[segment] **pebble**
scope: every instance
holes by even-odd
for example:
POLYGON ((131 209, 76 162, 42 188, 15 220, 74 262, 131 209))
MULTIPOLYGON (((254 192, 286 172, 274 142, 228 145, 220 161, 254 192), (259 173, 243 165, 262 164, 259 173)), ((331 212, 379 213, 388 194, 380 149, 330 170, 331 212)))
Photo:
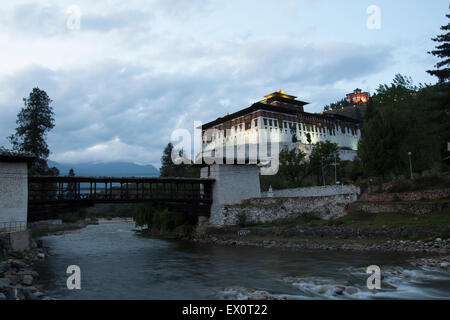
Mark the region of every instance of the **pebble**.
POLYGON ((357 289, 353 287, 350 287, 346 288, 345 292, 351 295, 358 293, 358 289, 357 289))
POLYGON ((344 292, 346 288, 343 286, 336 286, 334 290, 334 293, 338 295, 344 294, 342 293, 344 292))
POLYGON ((32 276, 30 275, 24 275, 22 278, 22 279, 21 283, 25 285, 30 286, 32 285, 34 280, 32 276))

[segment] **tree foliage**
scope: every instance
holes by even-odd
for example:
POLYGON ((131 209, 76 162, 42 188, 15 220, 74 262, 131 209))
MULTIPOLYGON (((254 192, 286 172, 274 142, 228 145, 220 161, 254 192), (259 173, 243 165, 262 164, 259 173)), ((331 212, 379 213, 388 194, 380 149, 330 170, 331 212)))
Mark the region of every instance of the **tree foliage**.
POLYGON ((301 151, 296 149, 289 150, 282 150, 279 154, 279 165, 280 163, 279 172, 280 176, 285 178, 288 183, 293 186, 298 186, 309 173, 307 161, 305 160, 306 154, 301 151))
POLYGON ((339 148, 337 144, 329 141, 320 142, 314 146, 311 152, 309 159, 309 164, 311 172, 317 172, 318 182, 320 184, 327 184, 326 178, 333 169, 334 171, 334 167, 330 167, 335 164, 335 161, 337 166, 340 161, 339 152, 339 148))
MULTIPOLYGON (((450 78, 450 23, 447 23, 447 25, 441 27, 441 30, 445 32, 444 34, 438 35, 434 38, 432 38, 433 41, 438 43, 435 49, 429 53, 441 59, 435 66, 436 69, 427 71, 430 74, 438 77, 440 82, 449 82, 450 78)), ((446 17, 450 19, 450 14, 447 14, 446 17)))
POLYGON ((44 90, 34 87, 28 98, 23 98, 24 106, 18 114, 16 122, 17 126, 15 133, 8 137, 14 151, 20 152, 31 153, 37 157, 31 168, 31 173, 56 175, 60 172, 55 168, 48 169, 47 160, 50 151, 46 142, 46 135, 54 126, 53 109, 50 105, 52 101, 44 90))
POLYGON ((331 105, 327 105, 324 107, 324 111, 334 110, 339 109, 352 105, 348 100, 344 98, 334 103, 329 104, 331 105))
MULTIPOLYGON (((447 159, 447 163, 450 163, 450 156, 447 144, 450 142, 450 22, 440 28, 446 33, 439 35, 432 39, 434 41, 438 43, 434 51, 428 52, 441 60, 435 65, 436 70, 429 70, 428 73, 435 76, 439 79, 439 83, 436 86, 438 91, 436 96, 437 102, 434 109, 435 113, 434 121, 439 127, 439 135, 442 158, 447 159)), ((445 16, 450 19, 450 13, 445 16)))
MULTIPOLYGON (((168 143, 168 144, 164 150, 161 159, 160 177, 183 177, 200 178, 200 169, 192 164, 188 164, 184 163, 176 164, 172 161, 172 156, 173 147, 172 143, 168 143)), ((179 151, 179 157, 183 159, 183 151, 179 151)))
POLYGON ((408 152, 412 152, 412 157, 415 171, 421 171, 427 169, 439 158, 436 127, 432 121, 433 112, 431 108, 435 94, 435 88, 430 86, 415 86, 410 78, 397 74, 390 85, 380 85, 376 94, 369 103, 366 118, 358 148, 358 155, 361 160, 364 171, 372 175, 401 174, 407 173, 409 169, 409 163, 408 152))

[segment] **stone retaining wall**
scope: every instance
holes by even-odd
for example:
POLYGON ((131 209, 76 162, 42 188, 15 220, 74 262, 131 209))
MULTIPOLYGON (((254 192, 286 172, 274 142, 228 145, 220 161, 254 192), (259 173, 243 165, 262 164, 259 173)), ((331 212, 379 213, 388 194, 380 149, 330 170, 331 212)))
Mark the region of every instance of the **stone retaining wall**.
MULTIPOLYGON (((313 197, 328 196, 348 194, 360 195, 360 188, 356 186, 352 185, 331 185, 329 186, 323 186, 303 188, 288 189, 278 190, 273 190, 273 197, 277 198, 292 197, 313 197)), ((263 197, 267 197, 269 196, 268 192, 262 192, 261 195, 263 197)))
POLYGON ((287 198, 257 198, 246 200, 239 204, 221 206, 215 213, 214 218, 210 223, 217 226, 228 226, 237 225, 239 220, 239 216, 245 215, 247 222, 256 223, 265 223, 288 218, 295 218, 306 213, 312 214, 323 219, 337 218, 345 215, 345 207, 356 199, 351 193, 346 195, 338 195, 317 197, 287 198))
POLYGON ((347 210, 348 212, 357 211, 362 211, 372 213, 379 213, 383 212, 394 213, 404 213, 416 215, 420 215, 429 213, 434 212, 439 212, 444 210, 450 208, 450 203, 417 203, 411 202, 407 203, 385 202, 355 202, 348 206, 347 210))
POLYGON ((450 188, 446 189, 427 190, 414 192, 390 193, 370 193, 365 196, 365 200, 370 201, 386 202, 397 201, 401 200, 402 201, 432 200, 436 200, 448 198, 450 197, 450 188))

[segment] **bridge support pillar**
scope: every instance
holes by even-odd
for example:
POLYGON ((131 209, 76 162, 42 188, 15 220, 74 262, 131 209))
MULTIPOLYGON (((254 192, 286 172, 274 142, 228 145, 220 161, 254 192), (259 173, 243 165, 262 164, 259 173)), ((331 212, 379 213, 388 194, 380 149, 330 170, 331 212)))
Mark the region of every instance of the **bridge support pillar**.
POLYGON ((209 224, 219 226, 223 225, 223 219, 220 208, 226 204, 236 204, 245 199, 261 197, 260 183, 259 176, 260 168, 256 165, 238 165, 214 164, 201 169, 201 178, 211 178, 215 179, 212 192, 213 200, 211 207, 211 214, 209 220, 209 224))
POLYGON ((27 174, 27 162, 19 160, 13 161, 15 158, 10 156, 11 160, 7 159, 2 159, 0 156, 0 232, 26 228, 27 220, 28 189, 27 174))

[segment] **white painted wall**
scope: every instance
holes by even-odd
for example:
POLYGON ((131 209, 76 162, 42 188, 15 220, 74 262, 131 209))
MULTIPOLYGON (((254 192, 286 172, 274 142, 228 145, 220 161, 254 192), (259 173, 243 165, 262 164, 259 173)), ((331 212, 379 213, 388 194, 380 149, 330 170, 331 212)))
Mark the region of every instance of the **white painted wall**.
POLYGON ((216 165, 210 165, 209 174, 208 173, 208 167, 203 167, 201 170, 201 178, 212 178, 216 180, 213 186, 213 203, 211 207, 211 215, 209 221, 210 224, 215 225, 221 225, 222 223, 221 219, 218 215, 219 209, 226 204, 236 204, 241 202, 242 200, 252 198, 258 198, 261 196, 259 176, 259 167, 255 165, 216 165))
POLYGON ((27 163, 20 163, 0 162, 0 223, 4 222, 21 221, 26 223, 27 219, 28 189, 27 174, 27 163))

